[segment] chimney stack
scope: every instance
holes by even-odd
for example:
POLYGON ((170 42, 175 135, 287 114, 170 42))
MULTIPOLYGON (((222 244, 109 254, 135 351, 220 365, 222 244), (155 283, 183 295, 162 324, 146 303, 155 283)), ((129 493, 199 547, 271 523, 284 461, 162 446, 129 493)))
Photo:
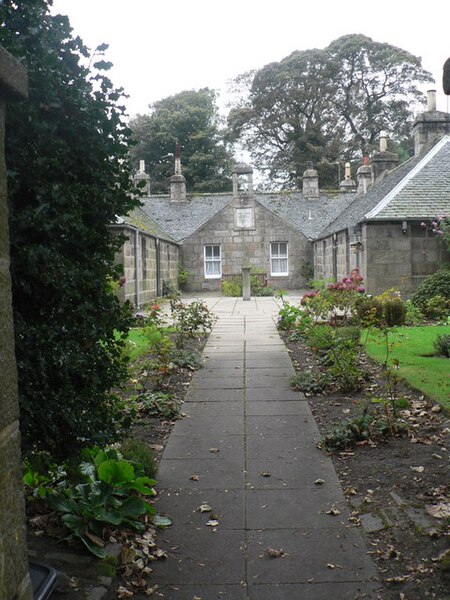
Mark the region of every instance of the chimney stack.
POLYGON ((170 181, 170 201, 176 203, 183 202, 187 202, 186 185, 186 181, 184 177, 181 172, 181 160, 180 147, 177 142, 175 152, 175 170, 174 175, 171 176, 170 181))
POLYGON ((395 168, 399 163, 399 158, 396 154, 387 150, 387 135, 385 131, 380 131, 380 151, 374 154, 372 158, 373 183, 376 183, 382 179, 383 179, 387 172, 388 172, 395 168))
POLYGON ((358 168, 357 173, 357 193, 360 194, 365 195, 372 184, 372 169, 369 163, 369 159, 366 155, 363 158, 363 164, 358 168))
POLYGON ((142 189, 145 196, 149 196, 151 191, 151 182, 150 177, 145 171, 145 161, 140 159, 139 164, 139 171, 133 176, 133 180, 136 185, 142 181, 145 181, 145 185, 142 189))
POLYGON ((442 136, 450 134, 450 114, 437 110, 436 103, 436 90, 429 90, 427 93, 427 111, 420 114, 416 117, 413 127, 415 150, 415 155, 420 154, 424 149, 428 149, 436 143, 442 136))
POLYGON ((313 168, 313 164, 310 160, 307 163, 307 168, 303 174, 303 186, 302 191, 305 199, 318 199, 320 195, 319 191, 318 172, 313 168))
POLYGON ((346 192, 352 192, 356 189, 356 185, 355 181, 351 179, 351 167, 350 162, 345 162, 344 180, 340 182, 339 187, 340 190, 346 192))

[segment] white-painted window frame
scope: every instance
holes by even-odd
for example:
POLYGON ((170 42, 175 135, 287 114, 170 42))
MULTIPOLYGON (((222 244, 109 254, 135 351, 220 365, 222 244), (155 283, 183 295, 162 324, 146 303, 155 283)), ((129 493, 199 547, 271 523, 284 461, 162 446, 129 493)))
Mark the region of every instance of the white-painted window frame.
POLYGON ((271 277, 284 277, 289 275, 288 241, 277 241, 270 243, 270 261, 271 277), (286 267, 286 271, 274 271, 274 265, 280 263, 281 261, 285 261, 286 267), (284 244, 286 248, 285 254, 280 254, 280 244, 284 244), (275 245, 277 249, 277 254, 274 254, 275 245))
POLYGON ((221 248, 220 244, 204 244, 204 277, 207 279, 220 279, 222 276, 222 257, 221 248), (219 267, 219 273, 207 273, 207 264, 218 263, 219 267), (219 253, 217 258, 214 253, 213 249, 211 255, 213 256, 207 257, 207 248, 219 248, 219 253))

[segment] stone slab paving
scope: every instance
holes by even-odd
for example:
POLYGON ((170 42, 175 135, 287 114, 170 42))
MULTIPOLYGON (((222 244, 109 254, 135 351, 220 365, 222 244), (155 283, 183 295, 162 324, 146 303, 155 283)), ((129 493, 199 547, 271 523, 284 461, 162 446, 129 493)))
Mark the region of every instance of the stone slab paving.
POLYGON ((377 598, 376 572, 358 528, 350 527, 345 499, 331 460, 315 447, 320 434, 304 396, 289 389, 289 378, 294 372, 287 352, 276 331, 275 318, 280 303, 272 298, 260 298, 245 302, 240 299, 208 297, 206 302, 219 318, 204 350, 204 368, 194 374, 183 409, 186 417, 177 422, 164 452, 157 477, 160 494, 156 508, 173 519, 173 526, 160 534, 160 545, 169 555, 168 560, 154 564, 153 582, 159 584, 158 597, 168 600, 210 600, 218 598, 233 600, 307 600, 377 598), (279 550, 280 558, 269 557, 268 549, 279 550), (199 506, 208 504, 212 512, 200 512, 199 506), (336 517, 326 513, 335 507, 341 512, 336 517))

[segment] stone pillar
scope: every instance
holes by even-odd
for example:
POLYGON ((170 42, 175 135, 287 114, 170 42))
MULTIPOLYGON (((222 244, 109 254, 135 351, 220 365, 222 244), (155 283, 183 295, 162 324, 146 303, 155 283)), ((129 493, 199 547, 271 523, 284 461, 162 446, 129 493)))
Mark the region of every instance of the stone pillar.
POLYGON ((0 341, 0 371, 1 375, 0 396, 0 599, 5 600, 28 600, 32 598, 32 593, 27 560, 24 504, 20 442, 17 373, 15 357, 10 272, 9 273, 9 243, 4 146, 6 101, 24 99, 27 95, 27 79, 25 69, 0 45, 0 341))
POLYGON ((246 301, 250 301, 251 297, 250 274, 250 267, 243 267, 242 270, 242 280, 243 300, 246 301))

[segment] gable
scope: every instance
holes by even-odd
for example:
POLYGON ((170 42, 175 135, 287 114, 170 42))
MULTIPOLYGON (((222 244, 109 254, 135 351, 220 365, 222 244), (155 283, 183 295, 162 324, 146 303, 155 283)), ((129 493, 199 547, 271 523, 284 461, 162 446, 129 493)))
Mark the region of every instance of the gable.
POLYGON ((445 136, 418 162, 408 175, 401 180, 376 206, 365 215, 365 220, 422 219, 429 219, 439 215, 450 213, 450 136, 445 136))

